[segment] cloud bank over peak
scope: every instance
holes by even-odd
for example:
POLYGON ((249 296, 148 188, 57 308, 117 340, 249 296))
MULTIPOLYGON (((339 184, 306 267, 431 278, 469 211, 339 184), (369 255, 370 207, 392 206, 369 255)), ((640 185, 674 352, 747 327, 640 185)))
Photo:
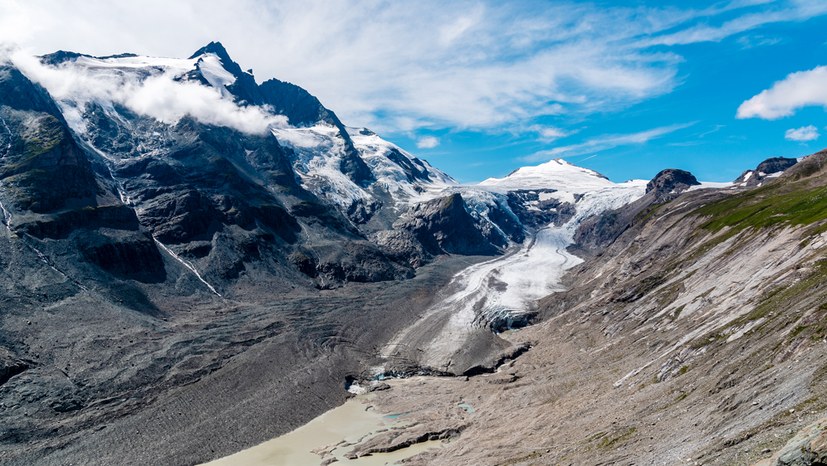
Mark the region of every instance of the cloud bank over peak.
POLYGON ((171 63, 178 65, 165 68, 159 66, 163 71, 145 77, 140 73, 128 73, 115 67, 91 69, 95 60, 85 59, 54 66, 46 65, 29 53, 17 49, 8 59, 29 78, 46 88, 64 109, 68 122, 78 131, 84 131, 81 115, 88 104, 95 103, 107 108, 117 105, 122 106, 137 114, 153 118, 161 122, 174 125, 186 116, 204 124, 229 127, 248 134, 265 134, 272 126, 286 126, 287 122, 285 116, 271 114, 266 108, 254 106, 240 106, 219 89, 194 82, 177 79, 189 63, 185 60, 160 59, 159 64, 167 65, 171 63))

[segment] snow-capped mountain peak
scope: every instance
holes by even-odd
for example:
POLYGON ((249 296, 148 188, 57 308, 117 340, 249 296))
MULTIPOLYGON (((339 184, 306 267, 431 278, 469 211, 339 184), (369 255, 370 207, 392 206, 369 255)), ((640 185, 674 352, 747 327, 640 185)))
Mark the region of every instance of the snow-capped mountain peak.
POLYGON ((198 59, 210 55, 216 56, 223 64, 226 70, 234 76, 238 76, 244 73, 239 65, 232 60, 228 52, 220 42, 211 42, 200 49, 188 58, 191 59, 198 59))
MULTIPOLYGON (((187 58, 163 58, 127 54, 99 57, 70 52, 60 52, 29 61, 21 67, 28 76, 45 87, 55 99, 73 130, 94 145, 95 136, 87 134, 87 129, 99 126, 100 114, 128 132, 141 125, 160 135, 141 144, 141 155, 163 154, 164 134, 186 117, 206 125, 226 127, 256 136, 272 135, 288 150, 287 154, 299 180, 306 189, 336 205, 354 219, 365 222, 376 209, 392 200, 392 204, 409 203, 410 199, 435 187, 455 183, 450 177, 366 129, 346 128, 331 110, 326 108, 313 96, 299 86, 273 79, 258 85, 252 74, 243 71, 220 42, 211 42, 187 58)), ((117 155, 111 159, 135 156, 131 153, 117 155)))
POLYGON ((480 183, 480 186, 496 191, 505 191, 523 189, 551 189, 575 193, 581 193, 614 186, 612 182, 602 175, 592 170, 574 165, 561 159, 556 159, 539 165, 522 167, 503 178, 489 178, 480 183))

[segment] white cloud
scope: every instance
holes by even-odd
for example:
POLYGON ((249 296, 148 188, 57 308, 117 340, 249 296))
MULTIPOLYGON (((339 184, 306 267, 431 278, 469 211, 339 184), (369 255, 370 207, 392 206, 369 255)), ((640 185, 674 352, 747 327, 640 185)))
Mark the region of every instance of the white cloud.
POLYGON ((741 104, 737 111, 737 118, 750 118, 754 117, 771 120, 792 115, 797 110, 803 107, 816 105, 827 107, 827 66, 821 66, 811 70, 793 73, 789 75, 783 80, 777 82, 769 89, 765 90, 741 104))
POLYGON ((809 141, 813 141, 819 138, 820 135, 818 129, 812 125, 807 126, 793 129, 788 129, 785 133, 785 139, 793 141, 805 142, 809 141))
POLYGON ((570 145, 557 147, 547 150, 537 152, 524 158, 524 160, 532 162, 550 160, 555 158, 566 157, 597 153, 620 146, 644 144, 652 140, 685 128, 693 125, 696 123, 686 123, 659 127, 634 133, 615 135, 605 135, 594 138, 581 143, 570 145))
POLYGON ((568 136, 573 133, 566 130, 553 126, 535 125, 531 125, 528 130, 537 134, 540 138, 546 142, 550 142, 555 140, 561 138, 568 136))
POLYGON ((10 59, 27 77, 40 84, 64 107, 68 122, 81 132, 83 124, 80 115, 84 106, 93 102, 105 105, 119 104, 138 114, 148 116, 168 124, 174 124, 189 115, 201 123, 229 127, 249 134, 263 134, 272 126, 282 126, 286 124, 285 116, 269 114, 266 110, 256 106, 240 107, 231 100, 223 97, 218 89, 194 82, 176 81, 177 73, 171 70, 141 79, 134 75, 117 72, 92 71, 80 64, 69 63, 55 67, 43 65, 38 59, 23 51, 15 51, 10 59))
POLYGON ((426 136, 421 138, 416 142, 416 146, 421 149, 431 149, 436 147, 440 144, 440 140, 438 138, 431 136, 426 136))
POLYGON ((221 40, 241 66, 254 68, 259 78, 279 77, 308 89, 349 124, 402 133, 416 129, 439 127, 508 130, 526 125, 540 115, 613 111, 674 89, 680 56, 666 47, 650 48, 658 44, 679 44, 720 39, 778 21, 796 21, 825 12, 827 2, 811 0, 739 0, 702 9, 653 6, 619 7, 572 1, 553 2, 473 0, 450 2, 423 0, 417 2, 292 0, 262 2, 257 0, 144 0, 137 2, 39 0, 0 0, 0 42, 9 40, 33 47, 40 54, 62 49, 101 55, 130 52, 160 56, 185 56, 211 40, 221 40))

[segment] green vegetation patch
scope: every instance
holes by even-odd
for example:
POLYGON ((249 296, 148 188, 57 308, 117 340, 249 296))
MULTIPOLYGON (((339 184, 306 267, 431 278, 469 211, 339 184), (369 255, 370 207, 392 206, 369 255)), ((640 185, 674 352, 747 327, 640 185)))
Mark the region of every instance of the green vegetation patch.
POLYGON ((781 224, 794 225, 810 225, 827 219, 827 186, 811 187, 800 184, 789 185, 773 184, 712 203, 698 209, 696 213, 710 218, 701 226, 707 230, 715 232, 730 227, 734 233, 748 228, 762 228, 781 224))
POLYGON ((20 138, 13 141, 12 154, 16 156, 4 159, 0 176, 5 177, 24 174, 26 178, 38 179, 47 174, 42 170, 43 164, 39 163, 39 156, 51 153, 63 143, 66 135, 60 121, 49 115, 43 115, 26 123, 21 131, 20 138))
POLYGON ((36 126, 25 132, 24 139, 25 144, 24 153, 24 158, 34 157, 51 151, 57 147, 63 140, 64 136, 64 131, 59 121, 55 118, 51 116, 45 116, 37 121, 36 126))
POLYGON ((504 466, 509 465, 523 464, 530 461, 539 459, 543 456, 543 452, 539 451, 535 451, 519 457, 513 458, 501 464, 504 466))
POLYGON ((670 315, 672 321, 677 320, 684 309, 686 305, 685 304, 678 307, 672 312, 671 317, 670 315))

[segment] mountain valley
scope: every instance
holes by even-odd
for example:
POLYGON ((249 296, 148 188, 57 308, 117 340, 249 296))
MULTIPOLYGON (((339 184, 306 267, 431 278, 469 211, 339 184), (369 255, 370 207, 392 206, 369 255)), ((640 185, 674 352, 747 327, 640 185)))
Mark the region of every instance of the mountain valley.
POLYGON ((398 450, 423 442, 445 440, 444 446, 406 459, 407 464, 803 464, 778 460, 793 435, 822 419, 827 408, 827 328, 824 323, 827 306, 827 151, 800 158, 771 157, 730 183, 702 183, 687 171, 666 168, 653 179, 615 183, 596 172, 559 159, 466 185, 366 128, 349 127, 303 88, 273 78, 260 84, 214 41, 184 60, 127 54, 99 57, 63 51, 35 58, 16 56, 0 61, 0 403, 0 462, 7 464, 199 464, 236 453, 297 428, 356 394, 371 390, 368 402, 380 412, 404 416, 408 425, 369 436, 352 446, 352 457, 398 450))

